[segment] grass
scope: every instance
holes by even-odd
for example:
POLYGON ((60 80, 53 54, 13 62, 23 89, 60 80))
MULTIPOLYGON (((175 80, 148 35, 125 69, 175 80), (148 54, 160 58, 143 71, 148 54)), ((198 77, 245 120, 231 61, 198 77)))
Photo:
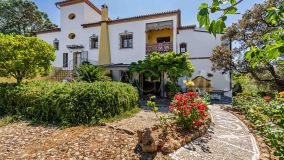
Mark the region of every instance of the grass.
POLYGON ((5 116, 4 118, 0 119, 0 127, 6 126, 7 125, 16 121, 16 118, 11 116, 5 116))
MULTIPOLYGON (((0 83, 16 83, 16 79, 11 77, 12 78, 4 77, 0 77, 0 83)), ((25 79, 23 82, 40 81, 48 80, 48 77, 44 77, 38 76, 38 77, 28 80, 25 79)))
POLYGON ((0 77, 0 83, 16 83, 16 80, 14 78, 0 77))
POLYGON ((104 123, 108 123, 118 121, 124 119, 126 119, 132 117, 139 112, 140 112, 140 108, 137 107, 129 111, 123 113, 119 115, 113 117, 109 119, 102 119, 101 122, 104 123))

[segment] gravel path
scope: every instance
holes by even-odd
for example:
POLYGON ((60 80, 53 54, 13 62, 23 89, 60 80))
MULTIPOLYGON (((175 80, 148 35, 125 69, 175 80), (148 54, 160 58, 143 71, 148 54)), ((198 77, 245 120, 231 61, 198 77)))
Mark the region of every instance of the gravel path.
POLYGON ((214 124, 211 126, 207 134, 188 145, 178 150, 174 153, 169 156, 175 160, 236 160, 257 160, 259 157, 259 153, 257 145, 254 137, 249 131, 247 127, 236 117, 230 113, 225 111, 221 109, 219 105, 214 105, 209 107, 211 112, 214 124))
POLYGON ((0 127, 0 160, 13 159, 36 159, 40 160, 47 159, 57 160, 66 159, 71 159, 98 160, 115 159, 120 160, 124 159, 126 160, 139 159, 140 155, 136 154, 134 150, 137 144, 137 139, 136 130, 147 127, 151 127, 155 124, 159 123, 153 112, 142 110, 133 117, 120 121, 107 124, 107 126, 103 126, 87 127, 81 126, 64 129, 53 127, 34 126, 24 122, 15 123, 0 127), (133 135, 127 131, 134 133, 133 135), (128 130, 124 131, 124 129, 128 130))
MULTIPOLYGON (((107 124, 109 126, 84 127, 82 126, 64 129, 39 126, 33 126, 27 123, 23 122, 11 124, 0 128, 0 160, 13 159, 83 159, 85 160, 92 159, 101 160, 110 159, 127 160, 138 159, 141 157, 134 152, 137 142, 136 130, 147 127, 151 127, 158 122, 153 112, 145 111, 141 111, 133 117, 113 123, 107 124), (131 132, 132 133, 125 132, 124 129, 131 132)), ((254 138, 249 132, 246 126, 233 115, 221 109, 219 105, 215 105, 210 107, 214 123, 205 136, 182 148, 170 155, 171 158, 177 160, 233 160, 253 160, 258 159, 259 153, 254 138)), ((162 159, 163 156, 156 156, 156 159, 162 159)))

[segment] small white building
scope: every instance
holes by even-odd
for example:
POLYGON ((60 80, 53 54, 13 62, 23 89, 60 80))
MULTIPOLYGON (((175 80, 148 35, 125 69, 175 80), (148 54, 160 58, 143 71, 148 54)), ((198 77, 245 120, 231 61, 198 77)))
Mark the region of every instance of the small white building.
MULTIPOLYGON (((172 50, 177 53, 184 52, 190 52, 189 58, 195 66, 195 72, 192 77, 184 77, 180 79, 180 85, 185 88, 182 79, 193 79, 197 77, 201 77, 208 80, 213 91, 223 91, 226 95, 230 96, 231 84, 231 79, 229 74, 225 74, 221 72, 214 72, 211 70, 212 64, 209 58, 212 53, 212 49, 221 43, 220 36, 218 33, 216 38, 207 32, 202 30, 198 30, 195 25, 181 26, 181 11, 177 10, 138 16, 134 17, 115 19, 108 18, 108 7, 104 4, 100 10, 88 0, 68 0, 56 3, 56 5, 60 10, 60 28, 50 30, 40 31, 36 33, 37 37, 55 46, 57 50, 56 53, 56 60, 52 65, 63 70, 69 70, 85 61, 95 64, 106 65, 112 70, 112 75, 114 80, 121 80, 127 71, 130 64, 139 60, 143 60, 150 53, 156 51, 162 54, 172 50)), ((145 81, 140 76, 140 81, 145 81)))

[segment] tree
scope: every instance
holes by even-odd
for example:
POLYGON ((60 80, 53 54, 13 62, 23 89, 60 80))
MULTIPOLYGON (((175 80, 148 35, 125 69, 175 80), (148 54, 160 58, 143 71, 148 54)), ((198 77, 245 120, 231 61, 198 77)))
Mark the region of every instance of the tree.
POLYGON ((279 28, 273 24, 266 21, 267 9, 277 5, 283 2, 283 0, 270 0, 263 4, 257 4, 250 10, 246 11, 241 20, 226 29, 226 31, 222 37, 223 44, 215 48, 211 57, 211 61, 213 62, 213 69, 228 71, 233 69, 239 73, 251 75, 257 82, 264 84, 268 84, 274 87, 279 90, 284 90, 284 66, 281 64, 279 59, 273 60, 262 60, 256 64, 251 63, 246 57, 246 52, 254 46, 261 48, 265 46, 266 40, 262 38, 264 34, 271 33, 279 28), (230 47, 231 41, 237 44, 235 48, 231 52, 230 47))
POLYGON ((139 61, 136 63, 132 63, 130 67, 130 72, 137 72, 143 74, 147 77, 159 77, 162 73, 166 73, 171 81, 175 83, 177 83, 179 77, 186 76, 190 76, 194 72, 194 68, 191 62, 187 59, 188 55, 187 53, 176 54, 175 52, 170 52, 165 54, 157 53, 159 52, 155 52, 151 54, 143 61, 139 61))
POLYGON ((20 35, 8 35, 0 34, 0 76, 4 76, 13 77, 17 80, 17 83, 21 83, 25 79, 30 79, 35 77, 39 74, 47 74, 51 67, 51 62, 55 60, 55 48, 47 43, 35 37, 27 37, 20 35))
MULTIPOLYGON (((269 33, 267 33, 262 37, 263 41, 264 42, 262 46, 254 46, 250 47, 250 49, 246 54, 246 59, 254 66, 260 62, 261 61, 276 61, 278 60, 280 56, 284 54, 284 31, 283 27, 284 23, 284 2, 276 4, 277 6, 272 7, 267 10, 266 21, 274 25, 276 29, 269 33)), ((280 63, 284 64, 284 60, 283 59, 280 63)))
POLYGON ((16 34, 20 34, 28 36, 31 36, 34 31, 50 29, 56 28, 57 26, 50 21, 46 13, 39 11, 38 8, 35 3, 29 0, 1 0, 0 3, 0 32, 6 34, 14 33, 16 34))
POLYGON ((207 3, 202 3, 199 8, 199 12, 197 16, 197 19, 199 23, 200 27, 205 27, 205 29, 209 31, 209 33, 213 34, 215 37, 217 33, 223 33, 226 27, 225 21, 227 20, 227 15, 234 14, 238 14, 237 12, 238 10, 236 6, 242 2, 244 0, 212 0, 212 4, 210 5, 207 3), (216 20, 211 20, 210 18, 210 14, 218 14, 216 13, 221 13, 221 16, 216 20))

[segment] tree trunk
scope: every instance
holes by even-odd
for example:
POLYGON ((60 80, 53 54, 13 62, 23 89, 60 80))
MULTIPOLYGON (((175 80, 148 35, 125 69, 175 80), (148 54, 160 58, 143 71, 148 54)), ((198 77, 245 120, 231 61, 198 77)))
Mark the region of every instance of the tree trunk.
POLYGON ((23 80, 23 77, 16 77, 17 83, 17 84, 21 84, 23 80))

